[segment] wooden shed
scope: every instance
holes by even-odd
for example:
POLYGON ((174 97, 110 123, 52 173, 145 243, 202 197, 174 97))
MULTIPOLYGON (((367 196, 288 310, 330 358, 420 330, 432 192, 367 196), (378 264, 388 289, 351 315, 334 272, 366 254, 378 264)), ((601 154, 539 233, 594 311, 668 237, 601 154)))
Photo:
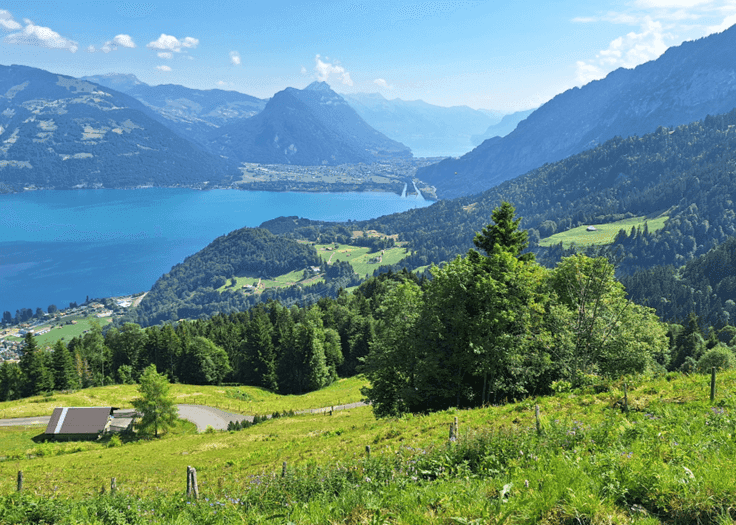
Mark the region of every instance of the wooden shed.
POLYGON ((109 428, 114 407, 57 407, 53 412, 45 433, 46 437, 57 440, 73 440, 96 439, 109 428))

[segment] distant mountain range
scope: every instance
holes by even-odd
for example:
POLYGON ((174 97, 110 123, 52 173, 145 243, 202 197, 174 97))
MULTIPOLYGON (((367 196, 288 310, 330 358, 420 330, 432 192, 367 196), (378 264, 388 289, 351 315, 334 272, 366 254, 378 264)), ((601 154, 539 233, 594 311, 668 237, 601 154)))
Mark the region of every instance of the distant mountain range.
POLYGON ((234 174, 236 170, 223 160, 212 156, 157 121, 154 113, 133 97, 86 81, 33 68, 15 65, 0 67, 0 191, 19 191, 26 187, 46 188, 159 186, 201 185, 207 182, 219 182, 227 173, 234 174))
POLYGON ((644 135, 662 126, 674 126, 699 120, 706 116, 724 113, 736 107, 736 63, 733 59, 736 48, 736 26, 726 31, 668 49, 660 58, 631 69, 617 69, 604 79, 564 92, 542 106, 521 122, 513 132, 501 139, 490 139, 459 159, 449 159, 419 170, 416 177, 437 187, 438 196, 446 198, 477 193, 549 162, 554 162, 594 146, 616 136, 644 135))
POLYGON ((412 153, 405 145, 390 139, 370 126, 336 93, 325 82, 314 82, 302 90, 288 88, 275 94, 268 102, 262 112, 248 119, 243 119, 224 125, 210 133, 207 144, 210 151, 236 161, 271 164, 328 165, 371 163, 383 160, 412 158, 412 153))
POLYGON ((529 110, 521 111, 505 115, 503 117, 499 123, 491 125, 484 133, 477 135, 471 135, 471 141, 473 147, 477 147, 485 140, 496 137, 503 137, 514 131, 520 122, 525 119, 535 111, 533 108, 529 110))
MULTIPOLYGON (((491 126, 500 125, 499 121, 505 113, 499 111, 483 110, 475 110, 467 106, 442 107, 430 104, 421 100, 407 101, 399 99, 388 100, 378 93, 357 93, 341 95, 347 102, 367 123, 387 136, 409 146, 416 157, 458 156, 468 152, 476 145, 472 141, 472 136, 482 134, 491 126)), ((514 129, 515 125, 506 131, 504 135, 514 129)))
POLYGON ((207 134, 216 128, 233 121, 251 117, 262 111, 267 101, 242 93, 217 89, 207 90, 190 89, 183 86, 170 84, 151 86, 140 81, 133 75, 111 74, 82 77, 83 79, 127 94, 142 102, 159 116, 158 120, 184 137, 199 143, 205 143, 207 134))

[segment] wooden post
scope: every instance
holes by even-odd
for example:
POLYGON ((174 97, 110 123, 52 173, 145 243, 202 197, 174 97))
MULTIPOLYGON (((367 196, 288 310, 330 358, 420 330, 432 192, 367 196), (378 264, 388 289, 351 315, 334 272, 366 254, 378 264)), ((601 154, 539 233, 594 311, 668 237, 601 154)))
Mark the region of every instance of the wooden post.
POLYGON ((197 474, 196 470, 193 466, 191 469, 192 487, 192 493, 195 500, 197 500, 199 496, 198 484, 197 479, 197 474))
POLYGON ((367 460, 368 459, 370 459, 371 449, 370 445, 366 445, 365 449, 366 453, 367 460))
POLYGON ((23 484, 24 478, 23 473, 22 471, 18 471, 17 478, 17 492, 22 492, 23 488, 23 484))
POLYGON ((541 434, 541 430, 540 413, 539 405, 535 405, 536 430, 537 434, 541 434))
POLYGON ((191 475, 191 471, 192 467, 191 466, 187 466, 187 486, 186 493, 187 497, 191 497, 192 492, 191 475))
POLYGON ((282 465, 282 476, 280 477, 284 478, 286 477, 287 469, 287 463, 285 460, 282 465))
POLYGON ((716 368, 712 366, 711 373, 711 381, 710 400, 712 403, 715 399, 716 387, 716 368))
POLYGON ((110 491, 111 495, 113 495, 115 494, 117 489, 116 484, 116 478, 114 477, 111 478, 110 491))
POLYGON ((459 438, 459 428, 458 417, 456 416, 454 417, 454 421, 455 433, 456 439, 459 438))
POLYGON ((627 384, 625 381, 624 386, 624 406, 623 408, 624 412, 628 413, 629 411, 628 401, 627 388, 627 384))

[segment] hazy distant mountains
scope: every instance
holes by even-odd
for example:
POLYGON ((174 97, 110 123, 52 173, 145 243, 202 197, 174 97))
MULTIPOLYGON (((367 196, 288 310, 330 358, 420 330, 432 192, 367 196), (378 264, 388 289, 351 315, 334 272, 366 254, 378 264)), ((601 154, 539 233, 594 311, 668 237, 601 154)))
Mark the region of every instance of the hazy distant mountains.
POLYGON ((43 188, 102 187, 200 185, 206 181, 220 181, 230 168, 224 161, 205 152, 155 120, 150 110, 137 100, 125 94, 78 79, 24 66, 0 66, 0 191, 15 191, 31 186, 43 188))
POLYGON ((556 161, 594 146, 616 136, 642 135, 655 130, 660 126, 673 126, 699 120, 710 114, 725 113, 736 106, 736 28, 671 48, 658 59, 631 69, 618 69, 602 80, 592 82, 581 88, 574 88, 557 96, 534 112, 506 137, 487 141, 459 159, 450 159, 419 170, 417 176, 424 181, 436 186, 440 197, 451 197, 477 193, 546 163, 556 161))
POLYGON ((151 86, 140 81, 133 75, 111 74, 83 77, 81 78, 125 93, 142 102, 159 116, 160 121, 186 138, 201 143, 206 142, 206 135, 216 128, 233 121, 250 117, 262 111, 267 101, 242 93, 217 89, 207 90, 199 90, 171 84, 151 86))
POLYGON ((302 90, 289 88, 277 93, 268 102, 262 112, 248 119, 243 119, 224 125, 209 134, 207 145, 210 151, 239 162, 308 165, 333 165, 377 162, 382 160, 412 158, 412 153, 408 147, 387 137, 367 124, 347 103, 324 82, 315 82, 302 90))
MULTIPOLYGON (((458 156, 468 152, 476 145, 472 143, 472 136, 482 134, 491 126, 499 124, 503 113, 486 110, 475 110, 466 106, 444 107, 429 104, 421 100, 409 101, 398 99, 388 100, 378 93, 358 93, 343 96, 350 106, 370 125, 387 136, 409 146, 416 157, 458 156)), ((512 127, 502 134, 510 133, 512 127)))
POLYGON ((495 137, 503 137, 514 131, 520 122, 525 119, 535 111, 534 109, 516 112, 510 114, 504 115, 501 121, 488 127, 484 133, 470 136, 473 147, 476 147, 486 140, 495 137))

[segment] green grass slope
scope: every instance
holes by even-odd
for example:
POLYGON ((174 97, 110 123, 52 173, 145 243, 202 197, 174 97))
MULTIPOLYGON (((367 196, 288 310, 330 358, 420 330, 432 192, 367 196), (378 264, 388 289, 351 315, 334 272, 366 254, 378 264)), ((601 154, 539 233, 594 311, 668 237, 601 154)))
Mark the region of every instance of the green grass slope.
MULTIPOLYGON (((458 410, 377 421, 368 407, 326 415, 307 415, 268 421, 242 431, 205 434, 174 433, 161 439, 74 451, 75 444, 36 445, 29 453, 0 462, 0 510, 0 521, 6 523, 41 522, 48 523, 429 523, 434 524, 477 523, 731 523, 735 515, 732 505, 736 498, 736 418, 736 372, 719 374, 717 401, 709 402, 709 377, 671 375, 664 379, 629 379, 629 413, 621 409, 622 383, 601 384, 550 397, 473 410, 458 410), (184 495, 186 465, 197 467, 202 500, 188 503, 184 495), (13 495, 17 470, 24 471, 27 496, 13 495), (97 495, 115 475, 120 492, 114 497, 97 495), (459 440, 448 442, 448 426, 458 417, 459 440), (535 403, 541 408, 540 430, 535 429, 535 403), (281 477, 282 462, 287 461, 286 477, 281 477), (71 447, 58 455, 52 447, 71 447), (370 459, 365 455, 365 445, 371 446, 370 459)), ((0 444, 13 442, 17 448, 25 438, 22 430, 5 429, 0 444)))

